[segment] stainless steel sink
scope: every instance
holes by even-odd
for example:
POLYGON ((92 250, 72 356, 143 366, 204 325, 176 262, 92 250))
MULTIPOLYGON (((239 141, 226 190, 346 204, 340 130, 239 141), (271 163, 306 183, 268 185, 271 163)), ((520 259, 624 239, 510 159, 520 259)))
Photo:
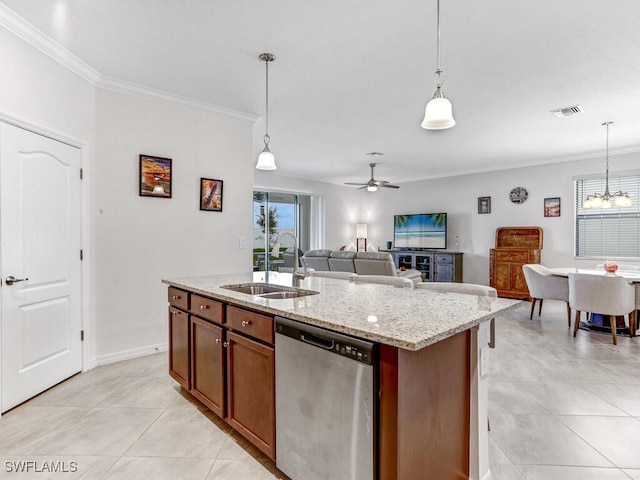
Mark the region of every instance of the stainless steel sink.
POLYGON ((290 287, 261 283, 244 283, 246 284, 226 285, 222 286, 222 288, 238 292, 269 299, 283 299, 296 298, 304 296, 318 294, 319 292, 290 287))

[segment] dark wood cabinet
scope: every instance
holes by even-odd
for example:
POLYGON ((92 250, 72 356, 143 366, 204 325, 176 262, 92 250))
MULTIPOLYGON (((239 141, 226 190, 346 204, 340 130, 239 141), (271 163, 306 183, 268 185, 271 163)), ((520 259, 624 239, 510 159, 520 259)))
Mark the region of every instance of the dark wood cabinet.
POLYGON ((275 461, 275 365, 273 317, 224 303, 193 293, 169 287, 169 372, 172 377, 208 408, 226 421, 253 444, 275 461))
POLYGON ((490 286, 496 289, 499 297, 530 299, 529 293, 522 269, 523 265, 540 263, 543 236, 542 227, 499 227, 496 232, 496 248, 490 250, 490 286))
POLYGON ((172 377, 186 389, 190 389, 190 369, 189 362, 190 352, 189 329, 189 316, 185 312, 170 306, 169 311, 169 372, 172 377))
POLYGON ((275 353, 273 346, 267 346, 232 332, 228 332, 227 362, 228 366, 227 375, 228 423, 248 439, 271 459, 275 459, 275 377, 274 373, 275 359, 275 353))
POLYGON ((225 333, 223 328, 200 318, 191 317, 191 386, 190 393, 220 417, 224 418, 225 406, 225 333))

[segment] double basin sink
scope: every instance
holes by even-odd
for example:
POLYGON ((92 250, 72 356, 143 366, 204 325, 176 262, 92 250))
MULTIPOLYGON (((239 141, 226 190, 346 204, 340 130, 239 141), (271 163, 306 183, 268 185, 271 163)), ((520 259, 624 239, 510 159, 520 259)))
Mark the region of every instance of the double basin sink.
POLYGON ((220 288, 222 288, 241 293, 243 293, 268 299, 288 299, 301 297, 311 295, 318 294, 319 292, 292 287, 288 287, 263 283, 247 283, 231 285, 225 285, 220 288))

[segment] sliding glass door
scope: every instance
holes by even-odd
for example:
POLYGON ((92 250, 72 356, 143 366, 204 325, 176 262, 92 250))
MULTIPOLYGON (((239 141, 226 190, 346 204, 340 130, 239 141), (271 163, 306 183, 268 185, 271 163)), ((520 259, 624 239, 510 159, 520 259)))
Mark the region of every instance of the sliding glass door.
POLYGON ((272 251, 278 235, 283 232, 289 232, 296 236, 299 242, 299 248, 303 251, 309 250, 309 230, 311 197, 303 195, 258 191, 254 191, 253 198, 254 239, 253 244, 253 265, 254 271, 277 270, 281 267, 293 267, 292 258, 294 239, 289 235, 285 236, 281 242, 279 252, 274 256, 272 251))

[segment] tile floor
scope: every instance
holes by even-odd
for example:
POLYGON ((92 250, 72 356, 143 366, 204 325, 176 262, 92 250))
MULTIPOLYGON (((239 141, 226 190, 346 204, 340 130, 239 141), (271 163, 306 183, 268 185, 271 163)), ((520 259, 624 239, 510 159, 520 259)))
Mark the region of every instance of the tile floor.
MULTIPOLYGON (((490 463, 493 480, 640 480, 640 338, 618 337, 618 347, 612 346, 610 335, 581 331, 575 340, 566 324, 566 311, 563 303, 547 301, 541 319, 528 320, 528 304, 497 319, 497 348, 491 351, 491 366, 489 386, 490 442, 490 463)), ((0 478, 52 478, 113 479, 255 480, 285 478, 268 459, 187 394, 167 375, 167 354, 159 354, 97 368, 76 376, 0 417, 0 478), (39 470, 54 469, 78 470, 73 474, 40 472, 16 473, 18 462, 32 461, 39 470)))

